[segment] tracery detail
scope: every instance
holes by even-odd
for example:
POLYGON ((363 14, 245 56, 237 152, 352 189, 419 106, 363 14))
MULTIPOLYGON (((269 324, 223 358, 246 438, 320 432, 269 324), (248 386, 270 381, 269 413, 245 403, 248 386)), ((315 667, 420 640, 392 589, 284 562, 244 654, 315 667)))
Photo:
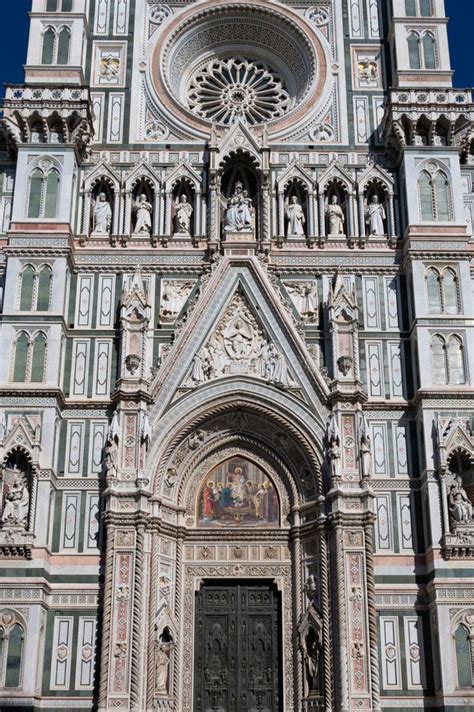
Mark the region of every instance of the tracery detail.
POLYGON ((229 124, 240 118, 253 125, 281 117, 292 107, 292 100, 278 75, 269 67, 262 63, 258 63, 239 58, 213 60, 198 71, 193 78, 188 88, 188 104, 190 109, 199 116, 223 124, 229 124))

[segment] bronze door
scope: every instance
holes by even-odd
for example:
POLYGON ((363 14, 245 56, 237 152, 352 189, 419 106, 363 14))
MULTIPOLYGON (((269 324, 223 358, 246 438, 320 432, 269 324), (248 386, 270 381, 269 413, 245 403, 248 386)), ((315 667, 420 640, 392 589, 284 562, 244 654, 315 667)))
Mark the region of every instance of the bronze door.
POLYGON ((194 712, 281 712, 280 596, 270 584, 256 584, 237 582, 206 582, 197 595, 196 610, 194 689, 194 712))

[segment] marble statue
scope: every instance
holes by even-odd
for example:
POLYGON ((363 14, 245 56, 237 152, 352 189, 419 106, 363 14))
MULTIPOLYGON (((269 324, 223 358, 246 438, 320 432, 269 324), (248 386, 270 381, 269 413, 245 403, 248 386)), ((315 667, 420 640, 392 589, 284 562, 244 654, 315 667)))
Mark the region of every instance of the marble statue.
POLYGON ((156 692, 159 694, 167 694, 168 690, 168 674, 170 662, 170 658, 168 653, 166 650, 164 645, 160 644, 157 651, 156 672, 156 692))
POLYGON ((163 293, 161 309, 161 315, 164 317, 176 317, 181 311, 193 287, 193 282, 183 282, 170 280, 163 283, 163 293))
POLYGON ((134 234, 138 235, 143 234, 150 234, 152 229, 152 211, 153 209, 151 203, 149 203, 145 194, 141 194, 135 208, 136 212, 136 221, 134 234))
POLYGON ((194 211, 192 205, 189 203, 186 195, 182 194, 176 204, 175 209, 175 234, 191 235, 191 219, 194 211))
POLYGON ((305 218, 304 211, 301 205, 299 204, 297 196, 293 195, 286 209, 286 215, 288 222, 287 234, 290 236, 301 236, 305 235, 305 218))
POLYGON ((118 468, 118 447, 116 441, 112 439, 107 445, 105 449, 105 465, 107 477, 111 478, 115 478, 117 476, 118 468))
POLYGON ((304 318, 311 319, 318 313, 318 302, 317 283, 313 281, 306 281, 299 283, 288 283, 285 285, 300 315, 304 318))
POLYGON ((459 475, 451 486, 448 498, 449 509, 452 519, 457 523, 469 523, 473 521, 473 506, 463 486, 462 479, 459 475))
POLYGON ((333 195, 328 207, 327 212, 329 231, 329 236, 339 236, 344 234, 344 228, 345 218, 343 210, 339 204, 337 196, 333 195))
POLYGON ((2 517, 2 524, 11 525, 27 529, 28 521, 29 504, 30 498, 26 480, 19 469, 15 466, 12 471, 14 479, 5 496, 5 502, 2 517))
POLYGON ((322 631, 320 626, 311 625, 304 638, 302 646, 303 650, 303 654, 306 664, 307 678, 309 691, 311 692, 317 689, 319 684, 319 679, 320 659, 323 640, 322 637, 322 631))
POLYGON ((383 236, 385 233, 384 221, 386 218, 386 213, 383 205, 379 201, 378 195, 374 195, 367 209, 366 214, 369 235, 383 236))
POLYGON ((252 231, 252 216, 253 208, 252 201, 249 197, 247 191, 244 191, 242 183, 239 181, 235 183, 234 193, 228 201, 225 216, 225 231, 252 231))
POLYGON ((94 209, 93 232, 99 234, 108 234, 110 233, 112 218, 112 210, 105 193, 101 192, 98 196, 94 209))

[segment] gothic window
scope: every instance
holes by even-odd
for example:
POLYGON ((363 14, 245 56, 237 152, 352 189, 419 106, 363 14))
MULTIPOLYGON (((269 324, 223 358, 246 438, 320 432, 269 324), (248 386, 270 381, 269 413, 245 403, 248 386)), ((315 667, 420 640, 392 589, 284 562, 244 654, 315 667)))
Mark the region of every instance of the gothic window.
POLYGON ((49 27, 45 32, 43 36, 42 64, 49 65, 53 64, 56 39, 56 34, 53 28, 49 27))
POLYGON ((420 37, 415 33, 413 32, 409 34, 408 38, 409 60, 411 69, 421 69, 421 56, 420 37))
POLYGON ((441 283, 439 272, 431 267, 428 271, 426 277, 429 312, 433 314, 440 313, 442 312, 441 283))
POLYGON ((459 311, 459 300, 457 276, 453 269, 446 269, 443 276, 443 283, 444 311, 449 314, 457 314, 459 311))
POLYGON ((471 651, 471 645, 470 636, 464 625, 459 625, 455 633, 455 641, 457 672, 457 679, 458 687, 465 688, 473 686, 472 674, 471 651))
POLYGON ((419 0, 420 8, 420 15, 423 17, 431 17, 433 13, 432 2, 432 0, 419 0))
POLYGON ((72 11, 73 7, 73 0, 47 0, 46 9, 47 12, 55 12, 59 10, 63 12, 68 12, 72 11))
POLYGON ((36 271, 31 265, 27 265, 23 270, 21 278, 20 308, 23 311, 27 311, 32 309, 34 285, 36 275, 36 271))
POLYGON ((47 12, 55 12, 57 9, 57 0, 47 0, 46 9, 47 12))
POLYGON ((20 680, 22 663, 23 647, 23 643, 24 639, 23 630, 19 624, 15 624, 9 631, 6 642, 4 641, 6 661, 5 681, 4 688, 16 688, 20 687, 20 680))
POLYGON ((425 33, 422 40, 423 49, 424 67, 426 69, 436 69, 437 62, 436 59, 436 42, 434 37, 429 33, 425 33))
POLYGON ((38 282, 37 304, 36 309, 39 311, 46 311, 49 309, 51 292, 52 278, 52 272, 50 266, 43 266, 39 273, 38 282))
POLYGON ((14 350, 13 382, 23 383, 27 382, 40 383, 44 381, 47 349, 47 339, 45 334, 41 332, 37 333, 33 339, 26 332, 21 332, 18 336, 15 343, 14 350))
POLYGON ((465 380, 464 357, 462 341, 459 337, 454 335, 449 338, 447 351, 448 359, 448 369, 449 383, 454 384, 464 384, 465 380))
POLYGON ((421 218, 424 221, 440 221, 447 222, 451 219, 450 186, 449 181, 445 173, 437 168, 430 172, 423 170, 418 180, 421 218))
POLYGON ((46 218, 51 219, 56 217, 60 177, 58 171, 52 167, 46 175, 40 168, 36 168, 33 172, 30 181, 30 191, 28 213, 28 218, 46 218))
POLYGON ((43 36, 42 64, 48 65, 57 64, 67 64, 69 60, 70 41, 71 37, 70 30, 67 26, 58 31, 51 27, 48 27, 43 36))
POLYGON ((406 0, 406 15, 409 16, 416 16, 417 12, 416 0, 406 0))
POLYGON ((13 375, 13 380, 16 382, 25 382, 26 380, 29 343, 29 336, 23 331, 18 337, 16 341, 15 348, 14 370, 13 375))
POLYGON ((64 12, 68 12, 72 11, 73 0, 62 0, 61 9, 64 12))
POLYGON ((432 340, 431 346, 432 364, 432 379, 434 384, 446 385, 448 376, 447 369, 446 354, 445 341, 441 336, 435 335, 432 340))
POLYGON ((427 17, 431 17, 433 13, 432 12, 432 0, 406 0, 405 3, 406 11, 406 15, 412 17, 418 16, 427 17))

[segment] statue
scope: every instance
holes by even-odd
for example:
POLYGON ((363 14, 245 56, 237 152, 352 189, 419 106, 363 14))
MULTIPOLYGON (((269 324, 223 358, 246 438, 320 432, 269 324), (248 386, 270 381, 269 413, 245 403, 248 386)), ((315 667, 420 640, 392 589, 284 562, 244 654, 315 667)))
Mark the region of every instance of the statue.
POLYGON ((381 236, 385 235, 384 221, 386 217, 384 206, 380 203, 377 195, 374 195, 367 209, 366 217, 369 235, 381 236))
POLYGON ((191 235, 191 218, 194 211, 192 206, 188 201, 186 194, 182 194, 176 204, 175 209, 175 234, 191 235))
POLYGON ((288 229, 287 234, 293 236, 305 236, 305 231, 304 226, 306 222, 303 207, 299 204, 297 196, 293 195, 286 209, 286 215, 288 222, 288 229))
POLYGON ((319 678, 320 656, 322 645, 322 631, 320 626, 317 627, 313 624, 310 625, 302 642, 302 650, 306 665, 307 678, 309 691, 310 693, 318 689, 319 685, 319 678))
POLYGON ((234 193, 228 201, 225 217, 225 232, 236 231, 251 231, 253 220, 252 216, 253 208, 252 201, 248 196, 247 191, 243 191, 243 184, 239 181, 235 183, 234 193))
POLYGON ((2 517, 3 524, 19 527, 26 529, 28 525, 29 502, 30 498, 26 480, 16 465, 12 470, 14 478, 12 483, 5 497, 5 502, 2 517))
POLYGON ((452 519, 457 523, 471 523, 473 519, 473 506, 463 486, 462 480, 461 476, 457 476, 454 483, 451 486, 448 498, 449 509, 452 519))
POLYGON ((287 284, 287 289, 293 300, 298 311, 303 318, 311 319, 314 318, 318 311, 318 302, 317 283, 313 281, 311 282, 306 281, 299 283, 287 284))
POLYGON ((340 464, 341 454, 339 429, 337 421, 337 417, 335 414, 331 414, 328 426, 327 436, 328 450, 328 457, 330 465, 331 479, 340 479, 340 464))
POLYGON ((147 197, 145 194, 141 194, 135 208, 136 212, 136 221, 134 234, 138 235, 143 234, 150 234, 152 229, 152 205, 147 201, 147 197))
POLYGON ((117 476, 118 468, 118 448, 117 443, 114 439, 107 444, 105 451, 105 465, 107 477, 112 479, 117 476))
POLYGON ((105 193, 101 192, 98 196, 96 204, 95 203, 93 225, 94 225, 93 232, 99 234, 110 234, 112 218, 112 210, 105 193))
POLYGON ((193 282, 165 281, 163 287, 163 294, 161 310, 161 315, 164 317, 176 317, 181 311, 193 287, 193 282))
POLYGON ((360 412, 359 417, 360 454, 361 468, 361 475, 363 480, 371 479, 372 471, 372 447, 370 434, 364 414, 360 412))
POLYGON ((329 233, 330 236, 339 236, 344 234, 344 226, 345 218, 343 210, 339 204, 337 196, 333 195, 327 210, 329 233))
POLYGON ((170 648, 160 643, 158 647, 156 666, 156 693, 164 695, 168 693, 168 674, 170 662, 170 658, 166 648, 170 648))

